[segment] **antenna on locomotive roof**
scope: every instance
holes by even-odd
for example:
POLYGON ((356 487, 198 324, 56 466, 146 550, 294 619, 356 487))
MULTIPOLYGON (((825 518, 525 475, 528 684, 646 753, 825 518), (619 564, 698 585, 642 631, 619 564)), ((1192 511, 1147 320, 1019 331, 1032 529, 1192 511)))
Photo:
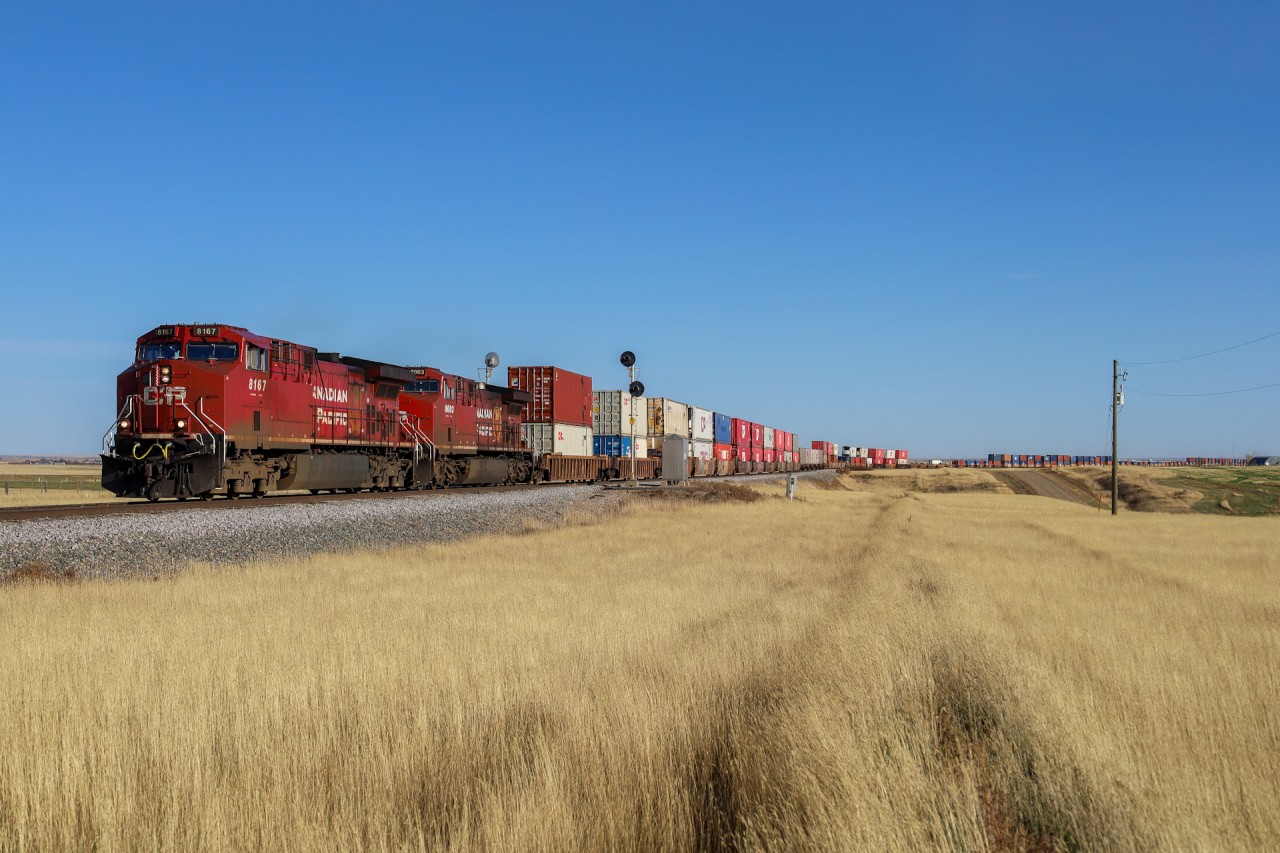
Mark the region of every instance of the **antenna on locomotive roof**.
POLYGON ((500 363, 500 357, 498 353, 491 351, 486 354, 484 361, 484 367, 485 383, 487 384, 491 379, 493 371, 500 363))

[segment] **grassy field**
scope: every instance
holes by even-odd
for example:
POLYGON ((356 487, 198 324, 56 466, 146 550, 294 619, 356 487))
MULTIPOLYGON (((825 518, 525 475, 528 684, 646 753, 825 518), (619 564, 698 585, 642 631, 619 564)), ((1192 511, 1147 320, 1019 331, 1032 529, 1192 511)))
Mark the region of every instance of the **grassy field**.
POLYGON ((1274 849, 1280 842, 1280 547, 1276 521, 1129 513, 1116 518, 1065 502, 995 493, 982 475, 913 481, 903 476, 802 487, 794 504, 770 486, 759 499, 730 487, 686 501, 650 500, 598 524, 404 550, 192 571, 164 581, 9 585, 0 597, 0 849, 392 848, 507 849, 1274 849))
POLYGON ((0 507, 85 503, 115 500, 115 496, 101 488, 101 469, 99 465, 67 465, 0 462, 0 507))

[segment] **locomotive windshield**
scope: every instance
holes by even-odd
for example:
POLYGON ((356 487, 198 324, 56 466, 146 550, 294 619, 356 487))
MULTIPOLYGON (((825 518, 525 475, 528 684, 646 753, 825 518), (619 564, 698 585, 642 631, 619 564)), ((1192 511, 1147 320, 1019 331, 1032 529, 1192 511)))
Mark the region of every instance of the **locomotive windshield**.
POLYGON ((230 343, 189 343, 187 347, 187 359, 195 361, 231 361, 236 359, 238 355, 238 348, 236 344, 230 343))
POLYGON ((161 343, 159 344, 141 344, 138 349, 138 360, 142 362, 177 359, 181 358, 181 345, 177 343, 161 343))
POLYGON ((409 383, 404 390, 411 393, 438 394, 440 390, 440 382, 436 379, 429 379, 409 383))

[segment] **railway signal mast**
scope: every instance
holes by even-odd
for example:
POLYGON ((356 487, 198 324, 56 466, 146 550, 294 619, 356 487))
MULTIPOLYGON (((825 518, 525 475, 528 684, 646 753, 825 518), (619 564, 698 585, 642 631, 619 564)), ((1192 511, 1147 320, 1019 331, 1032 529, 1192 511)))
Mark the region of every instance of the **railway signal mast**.
POLYGON ((635 366, 636 358, 632 351, 624 351, 620 357, 620 362, 628 371, 629 386, 628 390, 631 398, 630 413, 630 473, 629 482, 632 487, 637 485, 635 470, 635 401, 644 394, 644 385, 635 378, 640 369, 635 366))

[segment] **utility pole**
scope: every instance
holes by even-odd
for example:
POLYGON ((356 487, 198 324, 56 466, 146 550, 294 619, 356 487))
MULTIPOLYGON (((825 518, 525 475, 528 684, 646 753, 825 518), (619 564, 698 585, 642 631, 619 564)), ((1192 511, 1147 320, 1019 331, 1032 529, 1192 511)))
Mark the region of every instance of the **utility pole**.
POLYGON ((1112 428, 1111 481, 1111 512, 1114 517, 1118 512, 1118 429, 1119 393, 1119 377, 1118 360, 1113 360, 1112 428))

